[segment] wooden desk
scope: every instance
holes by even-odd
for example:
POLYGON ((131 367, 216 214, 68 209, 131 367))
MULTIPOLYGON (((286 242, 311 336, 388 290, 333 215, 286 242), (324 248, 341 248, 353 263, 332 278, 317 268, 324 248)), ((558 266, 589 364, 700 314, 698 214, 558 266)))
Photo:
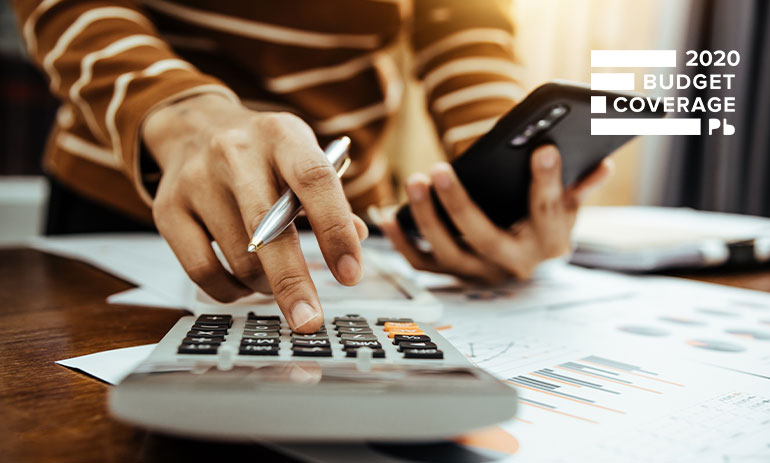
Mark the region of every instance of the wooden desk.
POLYGON ((158 342, 184 312, 164 309, 151 309, 108 305, 105 296, 131 287, 131 285, 82 263, 26 249, 0 250, 0 460, 4 463, 27 462, 156 462, 242 461, 294 461, 257 445, 231 445, 178 439, 147 432, 114 421, 106 412, 106 396, 109 386, 97 380, 56 365, 53 361, 106 350, 158 342))
MULTIPOLYGON (((152 461, 209 461, 246 460, 291 461, 258 445, 230 445, 178 439, 147 432, 118 423, 107 415, 105 404, 108 385, 57 365, 53 361, 105 350, 158 342, 184 312, 180 311, 113 306, 105 302, 106 296, 132 286, 85 264, 26 249, 0 250, 0 458, 4 463, 49 461, 85 463, 92 462, 152 461)), ((726 275, 706 274, 695 278, 770 292, 770 271, 726 275)))

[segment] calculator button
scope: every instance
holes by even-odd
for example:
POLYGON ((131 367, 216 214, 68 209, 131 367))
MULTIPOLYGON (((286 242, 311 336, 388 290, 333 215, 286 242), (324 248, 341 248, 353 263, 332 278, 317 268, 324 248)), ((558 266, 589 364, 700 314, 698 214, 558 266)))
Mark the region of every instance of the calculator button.
POLYGON ((261 320, 247 320, 246 325, 247 327, 252 326, 274 326, 279 327, 281 323, 280 320, 275 319, 265 320, 259 319, 261 320))
POLYGON ((394 341, 394 344, 398 344, 403 341, 410 342, 430 342, 431 338, 426 335, 403 335, 397 334, 393 337, 394 341))
POLYGON ((208 324, 200 323, 196 322, 191 329, 204 330, 218 330, 223 332, 223 334, 227 334, 227 326, 225 325, 208 324))
POLYGON ((216 354, 219 346, 218 344, 183 344, 179 346, 178 351, 179 354, 216 354))
POLYGON ((241 346, 248 345, 268 345, 279 346, 280 340, 276 338, 256 338, 258 339, 250 338, 243 338, 241 341, 241 346))
POLYGON ((275 320, 280 322, 280 316, 276 315, 257 315, 252 312, 248 312, 247 320, 275 320))
POLYGON ((279 351, 278 346, 266 345, 241 345, 239 352, 240 355, 278 355, 279 351))
POLYGON ((295 346, 293 349, 293 356, 303 356, 326 357, 332 357, 332 351, 330 347, 308 347, 295 346))
POLYGON ((224 328, 212 329, 205 329, 199 328, 194 325, 195 326, 191 327, 190 331, 198 331, 202 333, 205 333, 209 335, 224 336, 228 333, 228 330, 224 328))
POLYGON ((220 340, 216 339, 201 337, 186 337, 182 340, 182 344, 209 344, 218 345, 222 342, 220 340))
POLYGON ((202 314, 196 319, 196 323, 223 325, 229 327, 232 325, 232 316, 230 315, 202 314))
POLYGON ((444 359, 443 351, 436 349, 404 349, 404 358, 413 358, 436 359, 444 359))
MULTIPOLYGON (((375 358, 384 358, 385 356, 385 352, 383 349, 379 348, 373 348, 372 351, 372 357, 375 358)), ((348 349, 350 350, 346 350, 346 357, 356 357, 358 352, 358 349, 348 349)))
POLYGON ((418 329, 402 329, 390 331, 388 334, 388 337, 393 338, 397 335, 424 335, 425 333, 421 329, 417 328, 418 329))
POLYGON ((278 339, 280 335, 277 331, 267 332, 263 331, 251 332, 244 331, 243 338, 246 339, 256 339, 265 338, 274 339, 278 339))
POLYGON ((387 323, 389 322, 398 323, 414 323, 413 319, 409 318, 399 318, 385 317, 381 317, 377 319, 376 325, 380 326, 384 326, 386 322, 387 323))
POLYGON ((373 334, 372 329, 367 327, 341 327, 336 331, 338 332, 337 336, 341 336, 343 334, 373 334))
POLYGON ((351 340, 368 341, 376 341, 379 339, 375 335, 371 334, 342 334, 340 339, 344 342, 345 341, 351 340))
POLYGON ((333 322, 335 324, 338 322, 366 322, 365 318, 358 315, 352 314, 341 317, 340 316, 334 317, 333 322))
POLYGON ((300 334, 302 333, 292 333, 292 339, 323 339, 327 340, 329 339, 328 334, 324 333, 300 334))
POLYGON ((377 341, 365 341, 349 340, 347 341, 343 341, 343 349, 347 350, 348 349, 356 349, 362 347, 369 347, 373 349, 382 348, 382 345, 377 341))
POLYGON ((223 332, 208 330, 191 330, 187 332, 187 337, 203 337, 213 339, 218 339, 223 342, 224 338, 224 334, 223 332))
POLYGON ((436 349, 437 345, 432 342, 402 342, 398 344, 398 350, 402 352, 407 349, 436 349))
POLYGON ((292 339, 292 346, 309 347, 331 347, 331 342, 327 339, 292 339))
POLYGON ((277 332, 281 329, 280 328, 279 326, 262 326, 264 325, 248 326, 248 324, 245 328, 245 331, 249 331, 254 332, 258 331, 273 332, 277 332))
POLYGON ((394 331, 402 329, 420 329, 418 325, 414 323, 400 322, 386 322, 384 325, 384 330, 389 332, 390 331, 394 331))
POLYGON ((338 329, 342 327, 369 327, 368 323, 364 320, 365 321, 335 321, 333 322, 334 324, 337 328, 338 329))

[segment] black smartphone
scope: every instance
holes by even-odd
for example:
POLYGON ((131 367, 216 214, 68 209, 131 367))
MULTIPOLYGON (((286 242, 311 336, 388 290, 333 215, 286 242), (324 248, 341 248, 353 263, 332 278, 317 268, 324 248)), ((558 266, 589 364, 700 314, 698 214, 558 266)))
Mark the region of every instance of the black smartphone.
MULTIPOLYGON (((562 159, 562 179, 565 187, 575 183, 594 170, 603 159, 631 139, 633 135, 591 135, 591 117, 632 118, 655 118, 664 116, 662 109, 654 112, 646 108, 640 112, 616 112, 614 102, 617 97, 629 100, 639 94, 590 90, 588 85, 565 82, 549 82, 537 88, 497 122, 495 126, 452 163, 453 168, 472 199, 497 226, 507 228, 528 215, 530 177, 530 155, 540 145, 553 144, 559 149, 562 159), (606 96, 606 114, 591 114, 591 96, 606 96)), ((396 214, 403 231, 415 237, 419 234, 407 203, 396 214)), ((456 236, 457 230, 436 196, 435 191, 430 191, 439 216, 456 236)))

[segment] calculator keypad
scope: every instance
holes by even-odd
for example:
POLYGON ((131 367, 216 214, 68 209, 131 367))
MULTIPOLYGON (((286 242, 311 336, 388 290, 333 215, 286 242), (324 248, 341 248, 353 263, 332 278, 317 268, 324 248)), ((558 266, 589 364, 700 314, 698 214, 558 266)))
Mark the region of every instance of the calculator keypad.
POLYGON ((370 326, 366 318, 353 314, 334 318, 328 326, 324 325, 315 333, 305 334, 288 331, 279 316, 249 314, 246 320, 241 333, 233 332, 233 318, 229 315, 204 314, 198 317, 177 348, 177 354, 215 355, 229 336, 241 336, 238 354, 244 356, 276 356, 280 355, 282 343, 286 343, 292 357, 333 357, 339 355, 349 358, 357 358, 360 347, 370 348, 372 358, 383 359, 392 354, 404 359, 444 359, 444 353, 434 341, 411 318, 378 318, 375 327, 370 326), (380 340, 386 340, 396 348, 384 348, 380 340))
POLYGON ((239 350, 239 355, 266 356, 278 356, 280 349, 280 336, 281 322, 279 317, 275 316, 257 316, 250 313, 245 324, 239 350))

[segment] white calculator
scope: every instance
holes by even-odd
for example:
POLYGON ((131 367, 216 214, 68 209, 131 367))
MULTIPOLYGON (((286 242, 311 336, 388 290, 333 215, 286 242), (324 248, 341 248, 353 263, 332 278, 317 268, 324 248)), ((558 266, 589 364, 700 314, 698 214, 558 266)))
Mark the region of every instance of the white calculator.
POLYGON ((181 318, 140 366, 111 391, 109 405, 114 416, 129 423, 171 434, 224 440, 339 441, 361 440, 382 441, 428 440, 444 438, 512 419, 517 409, 517 392, 471 363, 429 325, 406 318, 368 318, 354 313, 327 319, 319 331, 312 334, 293 333, 283 318, 273 313, 250 313, 246 317, 219 313, 181 318))

